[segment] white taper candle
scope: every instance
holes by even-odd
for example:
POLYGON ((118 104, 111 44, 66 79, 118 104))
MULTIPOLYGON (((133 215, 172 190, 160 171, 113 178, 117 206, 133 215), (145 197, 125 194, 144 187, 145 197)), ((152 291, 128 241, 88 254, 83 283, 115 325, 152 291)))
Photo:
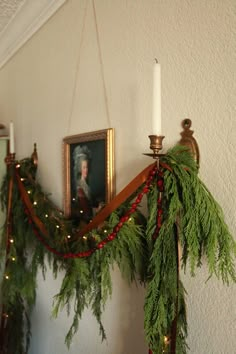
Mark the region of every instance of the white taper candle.
POLYGON ((11 154, 15 153, 15 149, 14 134, 14 125, 12 121, 10 123, 10 149, 9 149, 11 154))
POLYGON ((161 112, 161 67, 155 58, 155 61, 153 71, 153 102, 152 123, 152 134, 155 135, 162 135, 162 131, 161 112))

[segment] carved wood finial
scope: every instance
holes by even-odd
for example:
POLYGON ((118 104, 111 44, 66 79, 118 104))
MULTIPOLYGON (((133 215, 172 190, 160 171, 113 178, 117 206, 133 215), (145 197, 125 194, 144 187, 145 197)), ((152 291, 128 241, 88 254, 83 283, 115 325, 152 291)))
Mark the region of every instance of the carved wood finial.
POLYGON ((4 136, 5 134, 4 130, 5 130, 6 127, 4 127, 6 126, 0 123, 0 136, 4 136))
POLYGON ((34 150, 31 156, 32 159, 35 166, 37 167, 38 163, 38 160, 37 147, 36 143, 34 143, 34 150))
POLYGON ((188 147, 194 158, 198 166, 199 166, 200 156, 198 144, 196 140, 193 136, 194 131, 190 129, 192 124, 191 120, 187 118, 182 121, 182 123, 183 131, 180 133, 182 138, 181 139, 179 142, 180 145, 183 145, 188 147))

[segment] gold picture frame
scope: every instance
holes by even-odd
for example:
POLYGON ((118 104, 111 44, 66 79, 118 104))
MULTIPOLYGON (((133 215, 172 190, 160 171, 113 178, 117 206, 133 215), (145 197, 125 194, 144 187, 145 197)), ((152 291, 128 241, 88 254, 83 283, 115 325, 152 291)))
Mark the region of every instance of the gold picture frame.
POLYGON ((64 186, 64 208, 65 216, 74 220, 79 225, 88 224, 103 206, 111 201, 115 194, 114 156, 114 128, 95 131, 72 136, 68 136, 63 139, 63 148, 64 186))

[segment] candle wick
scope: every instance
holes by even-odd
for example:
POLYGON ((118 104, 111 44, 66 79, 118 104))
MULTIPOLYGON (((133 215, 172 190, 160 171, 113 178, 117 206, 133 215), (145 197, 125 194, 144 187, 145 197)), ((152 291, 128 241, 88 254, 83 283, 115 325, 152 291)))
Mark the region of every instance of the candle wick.
POLYGON ((156 63, 158 63, 158 59, 156 58, 154 59, 156 63))

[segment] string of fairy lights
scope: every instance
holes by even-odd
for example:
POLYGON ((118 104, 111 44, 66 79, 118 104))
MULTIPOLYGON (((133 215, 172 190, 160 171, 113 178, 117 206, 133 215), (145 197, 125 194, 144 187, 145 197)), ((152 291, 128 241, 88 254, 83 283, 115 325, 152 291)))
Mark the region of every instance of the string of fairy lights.
MULTIPOLYGON (((15 168, 18 185, 21 184, 20 193, 21 199, 23 203, 24 211, 28 218, 28 222, 32 225, 32 229, 37 239, 46 247, 48 251, 56 255, 65 259, 72 258, 85 258, 90 256, 95 252, 104 247, 116 238, 120 230, 125 223, 133 222, 132 214, 135 213, 145 194, 146 194, 150 191, 150 187, 155 176, 158 190, 157 204, 156 227, 153 237, 153 243, 158 236, 162 223, 163 210, 162 209, 162 195, 164 188, 163 172, 155 165, 151 171, 142 188, 138 193, 136 197, 126 212, 120 218, 116 225, 110 230, 105 227, 102 229, 103 239, 96 242, 93 248, 75 253, 68 252, 64 253, 49 245, 45 238, 45 235, 39 230, 35 224, 35 219, 42 221, 46 221, 54 225, 54 230, 62 233, 62 240, 69 243, 75 239, 76 235, 74 235, 72 230, 68 231, 64 223, 65 220, 63 212, 57 209, 56 215, 54 209, 50 214, 49 210, 45 211, 41 217, 37 216, 37 211, 40 206, 40 202, 45 199, 45 194, 35 194, 31 184, 29 187, 27 178, 20 176, 20 169, 21 165, 17 162, 15 168), (26 194, 29 203, 25 203, 25 198, 26 194), (21 195, 24 190, 25 196, 21 195)), ((14 237, 11 232, 8 242, 8 251, 7 255, 11 253, 10 251, 14 242, 14 237)), ((164 336, 164 348, 168 349, 170 342, 170 336, 164 336)), ((4 325, 5 327, 10 314, 6 312, 3 312, 2 316, 4 321, 4 325)), ((7 262, 17 262, 16 256, 11 255, 10 257, 7 257, 7 262)), ((81 238, 85 243, 91 237, 90 234, 84 234, 81 238)), ((10 280, 10 274, 6 272, 5 277, 6 282, 10 280)), ((152 354, 151 349, 148 353, 152 354)))

